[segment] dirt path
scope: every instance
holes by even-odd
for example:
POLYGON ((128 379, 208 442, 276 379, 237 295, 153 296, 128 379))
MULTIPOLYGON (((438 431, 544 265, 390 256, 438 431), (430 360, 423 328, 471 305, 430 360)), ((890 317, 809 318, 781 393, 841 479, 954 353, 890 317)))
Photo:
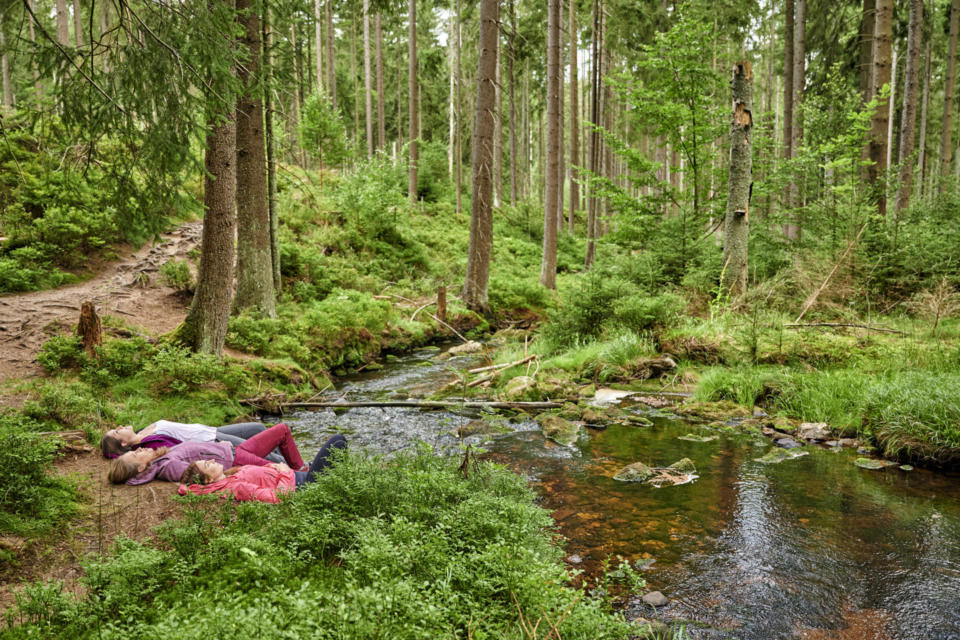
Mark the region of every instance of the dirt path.
POLYGON ((39 375, 42 371, 36 361, 36 355, 41 345, 53 335, 67 331, 77 323, 82 301, 92 301, 100 314, 116 315, 152 336, 172 330, 184 319, 186 308, 182 300, 175 295, 173 290, 160 284, 157 277, 159 268, 171 258, 184 258, 189 251, 200 244, 202 221, 196 221, 181 226, 169 233, 163 235, 160 243, 125 253, 119 261, 106 264, 98 270, 100 274, 87 281, 51 290, 0 296, 0 382, 39 375))

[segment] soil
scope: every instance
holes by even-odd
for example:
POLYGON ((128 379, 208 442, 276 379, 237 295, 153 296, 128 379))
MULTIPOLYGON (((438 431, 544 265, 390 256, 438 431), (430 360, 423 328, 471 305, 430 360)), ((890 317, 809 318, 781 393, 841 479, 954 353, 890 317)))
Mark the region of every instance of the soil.
MULTIPOLYGON (((153 244, 136 250, 126 247, 118 248, 119 260, 88 266, 96 274, 84 282, 51 290, 0 296, 0 383, 7 383, 5 392, 0 393, 0 407, 18 407, 24 399, 16 390, 14 382, 45 374, 35 359, 41 345, 54 335, 74 332, 83 302, 91 301, 101 316, 113 316, 130 330, 152 338, 171 331, 185 318, 190 299, 159 282, 159 268, 170 259, 182 259, 201 242, 202 221, 194 221, 178 227, 153 244)), ((24 584, 38 580, 63 580, 66 590, 78 591, 81 559, 109 550, 116 535, 139 539, 150 536, 154 526, 176 515, 175 485, 160 482, 136 487, 111 485, 106 479, 109 462, 95 452, 69 452, 55 463, 53 472, 75 480, 84 498, 81 515, 41 540, 0 537, 0 547, 16 553, 16 561, 0 564, 0 610, 9 607, 24 584)), ((116 321, 104 325, 104 333, 110 332, 116 321)))

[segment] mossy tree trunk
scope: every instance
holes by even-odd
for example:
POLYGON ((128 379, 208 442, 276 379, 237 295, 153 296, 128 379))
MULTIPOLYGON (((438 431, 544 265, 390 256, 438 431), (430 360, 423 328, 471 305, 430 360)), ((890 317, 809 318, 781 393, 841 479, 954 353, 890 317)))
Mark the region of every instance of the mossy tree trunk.
POLYGON ((560 71, 560 0, 549 0, 548 10, 547 79, 547 103, 546 162, 544 228, 540 282, 545 288, 556 289, 557 242, 558 228, 558 208, 560 189, 559 163, 560 149, 559 143, 560 71))
POLYGON ((896 205, 898 210, 905 209, 909 206, 912 188, 914 163, 913 159, 919 87, 918 71, 921 52, 921 39, 923 19, 923 0, 910 0, 910 5, 907 52, 905 75, 905 93, 901 124, 899 157, 900 165, 900 188, 896 205))
POLYGON ((473 178, 473 192, 467 270, 463 296, 464 303, 472 310, 485 314, 489 312, 488 285, 493 239, 492 201, 493 193, 493 181, 492 168, 495 96, 494 85, 496 71, 499 30, 499 11, 498 0, 482 0, 480 19, 480 34, 478 64, 476 114, 472 154, 473 178))
POLYGON ((418 123, 418 93, 416 31, 416 0, 408 0, 409 27, 408 40, 408 72, 409 130, 410 134, 408 178, 408 197, 411 207, 416 204, 418 196, 418 138, 419 134, 418 123))
MULTIPOLYGON (((949 176, 951 160, 953 149, 951 142, 953 106, 955 83, 956 56, 958 36, 960 29, 960 0, 952 0, 949 23, 949 40, 946 73, 940 156, 940 175, 944 178, 949 176)), ((946 184, 942 179, 939 188, 941 193, 945 190, 946 184)))
MULTIPOLYGON (((884 175, 888 167, 887 146, 890 96, 879 104, 872 120, 872 136, 870 142, 870 158, 873 163, 869 168, 869 178, 875 189, 879 215, 884 216, 886 211, 885 184, 884 175)), ((875 42, 874 53, 874 91, 878 92, 891 81, 891 61, 892 17, 893 11, 892 0, 876 0, 875 42)))
POLYGON ((276 316, 271 237, 271 227, 268 204, 267 179, 262 101, 259 88, 261 40, 260 18, 252 0, 237 0, 236 5, 243 30, 241 44, 248 57, 237 73, 245 89, 237 104, 236 125, 237 271, 237 287, 233 305, 235 312, 251 309, 271 317, 276 316))
POLYGON ((747 280, 749 221, 749 210, 752 175, 752 96, 753 74, 750 62, 743 61, 735 64, 732 81, 733 109, 730 133, 730 164, 728 184, 728 197, 725 224, 722 287, 732 297, 746 290, 747 280))
POLYGON ((569 23, 568 32, 570 40, 569 51, 570 83, 570 156, 571 171, 570 190, 570 204, 568 218, 568 233, 572 235, 574 230, 575 211, 579 203, 579 176, 574 167, 579 161, 579 134, 578 107, 578 72, 577 53, 578 43, 576 23, 576 2, 571 0, 569 4, 569 23))

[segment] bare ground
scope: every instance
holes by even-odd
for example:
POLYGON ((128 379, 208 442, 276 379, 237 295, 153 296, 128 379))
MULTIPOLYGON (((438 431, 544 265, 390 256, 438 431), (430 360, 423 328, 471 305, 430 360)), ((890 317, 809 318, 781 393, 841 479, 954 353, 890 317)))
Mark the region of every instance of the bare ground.
MULTIPOLYGON (((56 289, 0 297, 0 382, 6 389, 0 396, 0 406, 20 406, 24 400, 16 388, 16 381, 44 375, 35 357, 42 344, 52 336, 74 331, 82 303, 91 300, 100 314, 121 318, 128 327, 149 336, 158 336, 175 328, 186 316, 187 302, 172 289, 159 283, 159 267, 172 258, 182 258, 201 241, 202 221, 185 224, 163 236, 160 242, 135 250, 121 248, 118 261, 90 266, 97 274, 84 282, 56 289)), ((80 516, 63 524, 62 529, 41 540, 20 539, 7 536, 0 539, 0 546, 17 553, 17 561, 0 567, 0 610, 9 607, 25 583, 37 580, 63 580, 67 590, 76 591, 81 573, 80 559, 108 551, 117 534, 139 539, 149 536, 154 526, 175 515, 179 511, 173 500, 176 487, 166 482, 138 487, 114 486, 105 479, 109 464, 96 451, 67 454, 55 463, 54 473, 75 479, 85 499, 80 516)))

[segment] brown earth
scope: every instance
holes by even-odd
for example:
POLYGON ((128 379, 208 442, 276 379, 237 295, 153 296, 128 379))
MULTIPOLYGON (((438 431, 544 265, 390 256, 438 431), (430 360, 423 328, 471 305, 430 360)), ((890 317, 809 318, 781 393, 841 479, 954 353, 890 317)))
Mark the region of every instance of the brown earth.
MULTIPOLYGON (((159 242, 135 250, 121 246, 118 261, 87 266, 97 274, 84 282, 51 290, 0 296, 0 381, 7 388, 0 395, 0 406, 21 406, 24 397, 16 391, 16 381, 44 375, 35 358, 42 344, 53 335, 74 332, 82 302, 92 301, 101 316, 114 316, 133 331, 154 337, 172 330, 185 318, 189 301, 159 282, 158 269, 171 258, 183 259, 201 241, 202 221, 188 223, 162 236, 159 242)), ((80 559, 108 551, 117 534, 132 538, 148 538, 154 526, 174 516, 179 510, 174 501, 175 485, 159 482, 138 487, 112 486, 106 479, 109 462, 96 451, 66 454, 55 463, 53 472, 75 480, 84 498, 80 515, 41 540, 0 537, 0 547, 16 553, 17 561, 0 564, 0 611, 10 606, 25 583, 38 580, 63 580, 66 590, 76 591, 81 573, 80 559)))

